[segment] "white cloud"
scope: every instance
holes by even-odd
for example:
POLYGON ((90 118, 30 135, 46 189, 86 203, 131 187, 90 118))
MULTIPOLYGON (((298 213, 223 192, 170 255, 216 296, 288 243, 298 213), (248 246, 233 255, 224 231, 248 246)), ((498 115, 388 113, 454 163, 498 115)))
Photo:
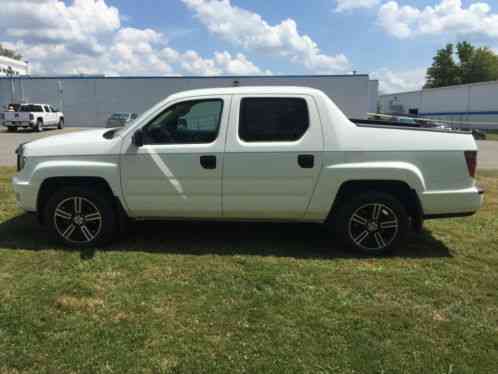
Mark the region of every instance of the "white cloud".
POLYGON ((18 50, 31 63, 31 71, 36 74, 97 74, 120 75, 161 75, 184 74, 209 75, 238 74, 248 75, 268 73, 263 71, 242 54, 232 55, 227 52, 217 52, 210 58, 204 58, 194 51, 181 52, 169 47, 167 36, 153 29, 141 29, 121 26, 121 16, 118 9, 107 5, 105 0, 74 0, 69 6, 63 0, 2 0, 0 39, 5 44, 18 50), (15 38, 16 42, 10 42, 15 38))
POLYGON ((0 15, 0 23, 8 36, 32 43, 64 43, 66 47, 76 51, 80 51, 97 53, 102 51, 103 47, 98 41, 97 37, 113 32, 121 27, 118 9, 107 5, 104 0, 76 0, 69 6, 62 1, 56 0, 3 0, 0 15))
POLYGON ((236 46, 240 46, 249 51, 256 51, 285 57, 296 63, 304 65, 308 70, 318 73, 343 73, 352 70, 349 61, 343 54, 332 56, 321 53, 317 44, 307 35, 303 35, 299 33, 296 22, 292 19, 287 19, 276 25, 271 25, 258 14, 232 5, 230 0, 182 0, 189 9, 193 10, 200 21, 206 26, 209 31, 236 46))
POLYGON ((351 10, 361 8, 371 8, 379 4, 381 0, 336 0, 337 5, 336 6, 335 11, 338 12, 350 11, 351 10))
POLYGON ((469 34, 480 34, 495 38, 498 37, 498 13, 492 13, 490 5, 484 2, 475 2, 471 4, 466 8, 462 6, 462 0, 441 0, 436 6, 428 6, 422 9, 407 5, 401 6, 395 1, 390 1, 382 5, 378 13, 378 23, 383 27, 386 32, 400 39, 424 35, 434 35, 442 33, 469 34))
POLYGON ((263 71, 253 63, 247 59, 244 54, 239 53, 234 57, 231 56, 231 54, 225 51, 226 52, 216 52, 214 58, 215 63, 225 72, 228 74, 237 75, 252 75, 259 74, 270 75, 273 73, 269 70, 263 71))
POLYGON ((381 69, 371 74, 371 79, 379 79, 379 90, 382 94, 402 92, 418 90, 422 88, 425 82, 426 70, 425 68, 412 69, 414 70, 400 71, 396 72, 389 69, 381 69))

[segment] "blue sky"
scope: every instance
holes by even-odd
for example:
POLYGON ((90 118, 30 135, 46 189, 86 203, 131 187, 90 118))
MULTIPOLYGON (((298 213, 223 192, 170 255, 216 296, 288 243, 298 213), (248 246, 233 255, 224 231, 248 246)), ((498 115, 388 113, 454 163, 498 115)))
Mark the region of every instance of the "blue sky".
POLYGON ((33 73, 50 74, 169 75, 332 74, 367 73, 381 81, 381 89, 386 92, 404 91, 419 88, 423 83, 426 68, 430 65, 435 51, 446 43, 467 40, 494 48, 498 46, 498 3, 488 0, 329 0, 288 1, 278 0, 87 0, 0 0, 3 10, 0 19, 0 42, 21 52, 30 62, 33 73))

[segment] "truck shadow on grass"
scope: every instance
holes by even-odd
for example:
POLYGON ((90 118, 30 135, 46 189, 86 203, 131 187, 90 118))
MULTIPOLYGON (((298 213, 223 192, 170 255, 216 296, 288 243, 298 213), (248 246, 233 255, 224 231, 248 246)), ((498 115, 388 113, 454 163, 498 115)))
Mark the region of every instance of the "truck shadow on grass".
MULTIPOLYGON (((108 251, 162 253, 184 255, 249 255, 306 258, 321 258, 325 259, 342 258, 367 258, 368 256, 358 254, 345 249, 325 226, 313 224, 293 223, 268 223, 182 222, 178 221, 162 222, 151 221, 131 223, 126 233, 115 243, 103 249, 85 250, 80 251, 82 259, 92 259, 97 250, 108 251)), ((25 214, 0 223, 0 248, 37 251, 51 249, 69 251, 78 251, 77 249, 65 248, 52 239, 47 230, 38 224, 34 216, 25 214)), ((434 238, 428 230, 419 235, 411 234, 405 247, 395 252, 394 257, 413 258, 425 258, 452 257, 449 248, 442 242, 434 238)))

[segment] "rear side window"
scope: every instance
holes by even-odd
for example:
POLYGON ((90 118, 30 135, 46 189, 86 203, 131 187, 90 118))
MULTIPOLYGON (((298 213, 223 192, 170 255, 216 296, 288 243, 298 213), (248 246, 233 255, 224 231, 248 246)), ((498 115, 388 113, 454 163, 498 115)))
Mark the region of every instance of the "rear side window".
POLYGON ((305 100, 301 98, 245 98, 241 100, 239 124, 239 137, 246 142, 272 142, 295 141, 300 139, 305 133, 309 126, 309 114, 307 104, 305 100))

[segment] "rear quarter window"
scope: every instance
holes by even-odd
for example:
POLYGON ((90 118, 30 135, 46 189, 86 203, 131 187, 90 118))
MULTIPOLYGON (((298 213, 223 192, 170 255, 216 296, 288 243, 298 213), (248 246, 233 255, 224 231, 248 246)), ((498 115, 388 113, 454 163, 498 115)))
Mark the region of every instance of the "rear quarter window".
POLYGON ((41 106, 39 105, 25 105, 21 106, 19 111, 22 112, 43 112, 43 110, 41 106))

